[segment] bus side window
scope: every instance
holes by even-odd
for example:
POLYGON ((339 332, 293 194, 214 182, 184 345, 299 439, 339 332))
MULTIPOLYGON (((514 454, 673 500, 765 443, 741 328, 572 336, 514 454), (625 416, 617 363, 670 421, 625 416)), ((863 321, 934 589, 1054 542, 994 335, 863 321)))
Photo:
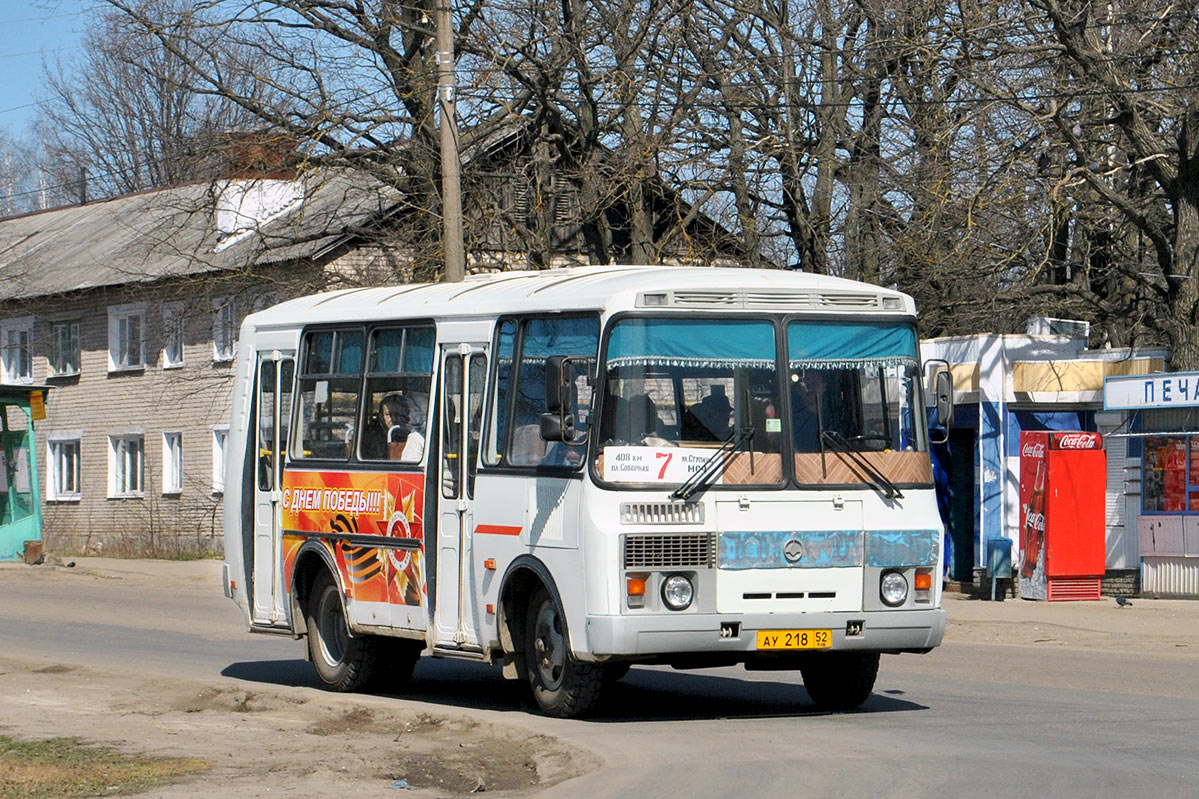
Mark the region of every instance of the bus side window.
POLYGON ((497 465, 503 462, 503 454, 508 447, 509 415, 512 400, 511 382, 516 332, 516 320, 508 319, 501 322, 497 331, 495 349, 495 377, 487 410, 486 429, 484 433, 483 462, 488 465, 497 465))
POLYGON ((359 329, 310 331, 305 337, 302 370, 299 383, 299 406, 298 425, 292 457, 298 459, 346 460, 353 450, 363 365, 363 332, 359 329))
POLYGON ((434 330, 430 327, 379 328, 372 331, 369 340, 366 381, 366 394, 359 426, 361 432, 357 457, 362 460, 382 460, 418 463, 422 460, 426 442, 434 347, 434 330))
MULTIPOLYGON (((572 453, 566 447, 550 447, 540 436, 540 416, 546 411, 545 380, 546 357, 557 355, 566 355, 595 357, 598 349, 599 325, 596 316, 535 318, 523 321, 517 364, 515 394, 510 425, 512 436, 508 449, 502 456, 502 462, 512 466, 576 466, 582 463, 581 453, 572 453)), ((591 400, 589 387, 581 374, 575 393, 578 397, 578 431, 583 434, 589 426, 591 400)), ((496 357, 504 359, 502 346, 496 357)), ((498 368, 503 370, 502 359, 498 368)))

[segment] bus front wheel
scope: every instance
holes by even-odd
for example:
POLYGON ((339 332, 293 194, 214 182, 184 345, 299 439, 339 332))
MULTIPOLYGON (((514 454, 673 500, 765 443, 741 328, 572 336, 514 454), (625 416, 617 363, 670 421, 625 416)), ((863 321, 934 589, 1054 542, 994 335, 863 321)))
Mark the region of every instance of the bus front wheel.
POLYGON ((876 652, 831 652, 814 656, 800 668, 804 686, 813 702, 821 709, 837 711, 843 711, 855 709, 865 702, 872 692, 878 673, 880 655, 876 652))
POLYGON ((574 659, 569 650, 565 619, 553 598, 546 589, 540 588, 532 595, 525 628, 525 651, 529 677, 535 704, 547 715, 563 718, 579 717, 589 712, 598 704, 604 684, 604 671, 602 666, 580 662, 574 659))
POLYGON ((375 639, 368 637, 352 637, 349 632, 342 602, 335 581, 327 572, 323 572, 314 580, 307 607, 308 646, 313 664, 322 683, 331 690, 342 692, 354 692, 366 686, 373 680, 378 653, 375 639))

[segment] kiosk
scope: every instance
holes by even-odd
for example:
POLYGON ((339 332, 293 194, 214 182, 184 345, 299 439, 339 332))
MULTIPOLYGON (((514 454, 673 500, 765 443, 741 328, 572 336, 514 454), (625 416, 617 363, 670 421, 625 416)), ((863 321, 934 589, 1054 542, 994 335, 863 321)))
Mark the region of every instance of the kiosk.
POLYGON ((35 559, 41 554, 42 523, 34 430, 34 422, 45 418, 44 404, 47 388, 43 386, 24 386, 0 385, 0 560, 35 559))

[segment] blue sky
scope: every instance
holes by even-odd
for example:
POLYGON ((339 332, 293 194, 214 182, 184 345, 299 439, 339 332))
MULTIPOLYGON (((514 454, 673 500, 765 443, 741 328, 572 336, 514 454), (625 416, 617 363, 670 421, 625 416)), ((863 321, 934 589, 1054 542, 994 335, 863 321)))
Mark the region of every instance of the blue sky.
POLYGON ((37 110, 32 107, 42 81, 43 61, 52 59, 56 53, 68 58, 76 54, 81 30, 86 26, 87 10, 96 8, 97 0, 0 0, 0 126, 14 136, 22 136, 37 110))

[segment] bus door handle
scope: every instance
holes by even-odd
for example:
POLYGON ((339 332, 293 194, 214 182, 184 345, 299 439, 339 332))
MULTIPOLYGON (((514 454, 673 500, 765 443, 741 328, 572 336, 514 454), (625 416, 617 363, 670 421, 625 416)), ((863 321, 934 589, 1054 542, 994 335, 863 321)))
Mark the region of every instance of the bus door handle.
POLYGON ((462 513, 468 510, 468 501, 463 497, 459 497, 456 502, 456 508, 457 512, 462 513))
POLYGON ((272 489, 269 494, 269 500, 274 506, 280 503, 282 496, 282 492, 278 489, 272 489))

